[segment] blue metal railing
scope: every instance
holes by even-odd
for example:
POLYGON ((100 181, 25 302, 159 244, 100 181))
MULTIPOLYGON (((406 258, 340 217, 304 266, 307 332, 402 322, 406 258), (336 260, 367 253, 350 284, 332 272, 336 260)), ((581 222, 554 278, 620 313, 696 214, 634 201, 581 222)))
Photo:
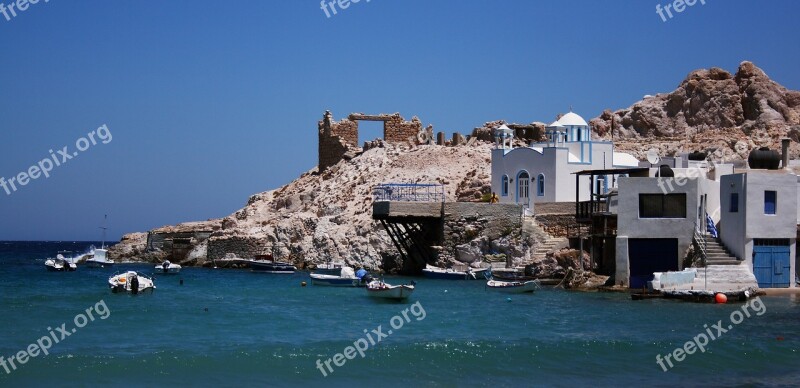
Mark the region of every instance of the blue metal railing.
POLYGON ((423 202, 445 202, 444 186, 440 184, 423 184, 417 183, 413 184, 393 183, 384 183, 373 188, 373 198, 375 202, 386 201, 423 202))

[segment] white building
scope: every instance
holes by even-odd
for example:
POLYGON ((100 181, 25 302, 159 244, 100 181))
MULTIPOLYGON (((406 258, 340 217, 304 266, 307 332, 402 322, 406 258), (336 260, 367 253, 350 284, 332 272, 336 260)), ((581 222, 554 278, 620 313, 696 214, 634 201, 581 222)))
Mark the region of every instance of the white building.
MULTIPOLYGON (((615 152, 612 142, 592 140, 592 134, 587 122, 580 115, 570 112, 546 128, 546 142, 532 143, 528 147, 513 148, 513 131, 505 125, 495 130, 496 148, 492 153, 492 190, 497 193, 502 203, 516 203, 532 208, 534 203, 543 202, 574 202, 576 198, 576 176, 572 174, 581 170, 638 167, 639 161, 630 154, 615 152)), ((617 184, 611 176, 599 176, 592 183, 596 193, 605 194, 617 184)), ((579 196, 579 201, 588 200, 590 195, 589 185, 581 181, 579 196)))

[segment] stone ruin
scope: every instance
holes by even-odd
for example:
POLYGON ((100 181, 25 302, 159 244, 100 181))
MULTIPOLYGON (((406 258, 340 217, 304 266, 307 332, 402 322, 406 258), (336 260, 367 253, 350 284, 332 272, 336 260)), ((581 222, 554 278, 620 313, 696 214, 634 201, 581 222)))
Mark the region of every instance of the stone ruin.
POLYGON ((469 137, 465 138, 461 133, 455 132, 451 141, 446 141, 444 132, 440 132, 434 137, 433 126, 429 125, 423 128, 421 121, 415 116, 409 121, 405 120, 399 113, 371 115, 360 113, 354 113, 339 121, 334 121, 331 111, 325 111, 322 120, 318 122, 319 147, 319 172, 322 172, 344 159, 350 154, 354 155, 361 150, 358 143, 358 121, 382 121, 384 129, 383 141, 391 143, 407 143, 413 146, 426 144, 451 145, 472 145, 474 140, 470 142, 469 137))

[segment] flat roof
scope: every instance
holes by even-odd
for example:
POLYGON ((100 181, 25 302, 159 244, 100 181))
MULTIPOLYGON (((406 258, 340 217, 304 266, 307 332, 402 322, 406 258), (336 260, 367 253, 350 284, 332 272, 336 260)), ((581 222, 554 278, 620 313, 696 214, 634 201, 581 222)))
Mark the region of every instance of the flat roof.
POLYGON ((634 168, 626 168, 606 169, 584 170, 572 173, 578 175, 607 175, 628 174, 645 172, 649 172, 649 168, 643 167, 638 167, 634 168))

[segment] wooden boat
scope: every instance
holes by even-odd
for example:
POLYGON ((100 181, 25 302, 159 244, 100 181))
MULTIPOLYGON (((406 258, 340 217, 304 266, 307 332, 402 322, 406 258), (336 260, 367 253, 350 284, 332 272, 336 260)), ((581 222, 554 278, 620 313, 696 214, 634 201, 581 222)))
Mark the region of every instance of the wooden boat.
POLYGON ((249 262, 250 267, 252 271, 276 274, 293 274, 297 270, 295 266, 289 263, 275 261, 273 255, 256 255, 254 259, 249 262))
POLYGON ((538 281, 532 280, 523 282, 515 281, 509 281, 489 280, 486 285, 487 289, 507 293, 519 293, 534 292, 540 288, 538 281))
POLYGON ((447 269, 428 265, 423 271, 423 275, 428 278, 434 279, 457 280, 485 280, 485 274, 489 269, 475 269, 469 268, 465 271, 459 271, 449 268, 447 269))
POLYGON ((398 300, 403 300, 408 298, 413 292, 415 288, 415 285, 391 285, 379 280, 376 280, 369 283, 366 288, 367 295, 371 297, 398 300))

